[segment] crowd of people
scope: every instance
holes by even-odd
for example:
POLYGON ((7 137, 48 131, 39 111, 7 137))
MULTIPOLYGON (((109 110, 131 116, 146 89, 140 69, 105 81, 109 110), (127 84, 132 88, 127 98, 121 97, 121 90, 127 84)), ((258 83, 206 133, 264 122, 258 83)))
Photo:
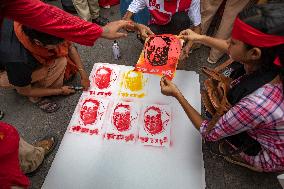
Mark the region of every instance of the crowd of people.
MULTIPOLYGON (((206 80, 204 92, 202 96, 207 117, 203 117, 190 104, 172 81, 162 76, 160 83, 161 93, 176 98, 209 148, 229 162, 239 165, 258 172, 275 172, 284 171, 284 40, 284 3, 279 0, 264 1, 248 0, 242 1, 228 0, 224 1, 206 0, 133 0, 122 20, 110 22, 99 14, 98 2, 90 0, 82 1, 73 1, 79 17, 71 15, 60 9, 37 0, 0 0, 0 88, 14 89, 21 95, 25 96, 40 109, 48 114, 58 110, 59 105, 47 97, 57 95, 68 95, 75 92, 73 88, 63 84, 78 73, 81 79, 81 84, 85 91, 89 88, 90 82, 79 53, 72 42, 78 43, 82 45, 92 46, 99 37, 111 40, 128 36, 126 31, 135 31, 142 42, 150 35, 168 33, 177 35, 185 41, 181 58, 186 58, 191 51, 203 45, 211 48, 206 63, 214 64, 226 53, 230 58, 230 73, 225 76, 216 69, 204 68, 204 72, 212 76, 211 80, 206 80), (147 7, 151 16, 148 26, 132 21, 132 16, 143 9, 147 7), (206 36, 208 29, 213 21, 220 23, 214 28, 215 36, 206 36), (210 148, 212 144, 217 145, 217 151, 210 148)), ((57 143, 56 136, 48 136, 32 145, 26 142, 12 125, 0 121, 0 188, 28 188, 29 180, 24 174, 34 172, 49 153, 53 150, 57 143)), ((4 116, 4 112, 0 110, 0 119, 4 116)))

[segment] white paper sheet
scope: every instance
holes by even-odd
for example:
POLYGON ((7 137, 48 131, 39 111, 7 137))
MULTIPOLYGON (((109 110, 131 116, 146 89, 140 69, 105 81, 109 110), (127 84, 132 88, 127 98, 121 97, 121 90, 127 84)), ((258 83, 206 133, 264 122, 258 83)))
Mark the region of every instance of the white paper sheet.
MULTIPOLYGON (((199 132, 195 129, 179 104, 174 98, 165 96, 160 93, 159 76, 149 75, 149 86, 148 95, 143 98, 135 99, 142 104, 172 104, 172 117, 171 144, 169 148, 148 146, 138 145, 140 144, 109 143, 101 138, 87 135, 77 135, 72 133, 66 132, 42 188, 47 189, 61 189, 65 188, 72 189, 88 189, 92 188, 105 189, 178 189, 189 188, 196 189, 205 188, 205 183, 203 162, 201 144, 201 138, 199 132)), ((193 107, 201 112, 201 103, 199 77, 195 72, 183 71, 177 71, 176 76, 173 80, 193 107)), ((131 67, 120 66, 121 70, 130 68, 131 67)), ((72 124, 72 118, 70 125, 72 124)))

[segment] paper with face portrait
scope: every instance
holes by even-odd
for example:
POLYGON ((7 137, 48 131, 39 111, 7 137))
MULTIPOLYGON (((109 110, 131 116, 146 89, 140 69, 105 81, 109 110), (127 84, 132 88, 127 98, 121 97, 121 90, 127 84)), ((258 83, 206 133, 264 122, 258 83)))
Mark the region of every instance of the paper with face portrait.
POLYGON ((149 77, 141 72, 135 71, 131 68, 127 68, 120 72, 120 78, 119 91, 118 93, 120 97, 125 98, 144 98, 147 94, 147 86, 149 85, 146 85, 149 79, 149 77))
POLYGON ((154 74, 162 76, 165 75, 171 80, 174 76, 178 62, 181 52, 182 47, 182 43, 178 37, 174 35, 168 34, 161 35, 153 35, 147 38, 144 45, 144 48, 136 65, 135 68, 136 71, 141 71, 141 72, 154 74))
POLYGON ((86 94, 88 93, 83 93, 76 108, 69 126, 69 132, 76 133, 92 135, 101 135, 102 133, 104 120, 105 118, 109 103, 109 100, 106 99, 96 98, 93 96, 86 94))
POLYGON ((150 104, 151 105, 147 105, 143 106, 141 113, 139 125, 140 125, 138 137, 139 138, 138 140, 140 144, 153 146, 168 147, 169 147, 170 143, 171 121, 172 121, 171 114, 171 107, 170 105, 166 105, 150 104))
POLYGON ((90 95, 94 95, 102 97, 109 97, 114 95, 113 93, 118 90, 118 83, 120 68, 118 65, 113 65, 106 63, 102 63, 98 64, 95 64, 89 78, 90 80, 90 95))
POLYGON ((140 109, 140 104, 139 103, 129 102, 119 101, 114 103, 113 107, 111 109, 110 113, 107 118, 105 124, 106 131, 104 135, 104 139, 110 141, 128 143, 133 143, 136 141, 138 133, 138 125, 140 109))

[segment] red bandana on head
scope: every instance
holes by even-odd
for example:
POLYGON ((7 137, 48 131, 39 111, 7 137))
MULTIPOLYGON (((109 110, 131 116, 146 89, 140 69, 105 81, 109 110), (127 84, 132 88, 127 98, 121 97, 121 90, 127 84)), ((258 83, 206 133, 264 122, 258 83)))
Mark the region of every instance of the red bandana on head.
MULTIPOLYGON (((232 38, 239 40, 247 44, 258 47, 271 47, 279 45, 284 44, 284 37, 282 36, 278 36, 274 35, 266 34, 260 31, 245 23, 238 18, 236 18, 232 32, 232 38)), ((279 57, 277 57, 274 62, 275 64, 280 66, 280 62, 279 57)))

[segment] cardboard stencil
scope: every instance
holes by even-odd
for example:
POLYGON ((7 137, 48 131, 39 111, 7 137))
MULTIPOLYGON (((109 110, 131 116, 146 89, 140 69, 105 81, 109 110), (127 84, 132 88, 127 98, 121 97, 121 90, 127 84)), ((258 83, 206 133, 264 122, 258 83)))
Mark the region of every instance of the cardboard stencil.
POLYGON ((129 143, 133 143, 136 141, 138 132, 138 125, 140 109, 140 104, 139 103, 131 102, 117 101, 119 102, 114 103, 113 107, 112 107, 107 119, 106 120, 105 127, 107 128, 104 136, 105 140, 112 141, 129 143))
POLYGON ((76 133, 86 134, 91 135, 101 135, 102 133, 102 129, 107 110, 108 108, 109 100, 105 99, 97 98, 86 93, 84 93, 80 99, 80 100, 76 108, 69 126, 69 132, 76 133))
POLYGON ((174 76, 180 55, 182 46, 180 39, 177 36, 169 34, 164 34, 162 35, 154 35, 147 38, 144 45, 144 48, 136 65, 135 68, 136 71, 140 71, 145 73, 156 74, 161 76, 166 75, 171 80, 174 76))
POLYGON ((147 94, 147 86, 148 79, 149 77, 141 72, 134 71, 133 69, 129 68, 124 71, 122 71, 120 76, 119 93, 118 93, 120 97, 127 98, 144 98, 147 94))
POLYGON ((113 65, 105 63, 99 63, 101 64, 97 64, 94 66, 89 78, 90 78, 90 94, 93 95, 104 97, 109 97, 115 95, 114 93, 116 92, 118 88, 118 84, 120 69, 117 65, 113 65))
POLYGON ((166 105, 150 104, 152 105, 148 105, 144 106, 141 112, 140 126, 139 131, 139 143, 144 144, 142 145, 160 146, 164 146, 169 147, 170 143, 170 139, 171 121, 172 117, 171 116, 171 109, 170 105, 166 105))

